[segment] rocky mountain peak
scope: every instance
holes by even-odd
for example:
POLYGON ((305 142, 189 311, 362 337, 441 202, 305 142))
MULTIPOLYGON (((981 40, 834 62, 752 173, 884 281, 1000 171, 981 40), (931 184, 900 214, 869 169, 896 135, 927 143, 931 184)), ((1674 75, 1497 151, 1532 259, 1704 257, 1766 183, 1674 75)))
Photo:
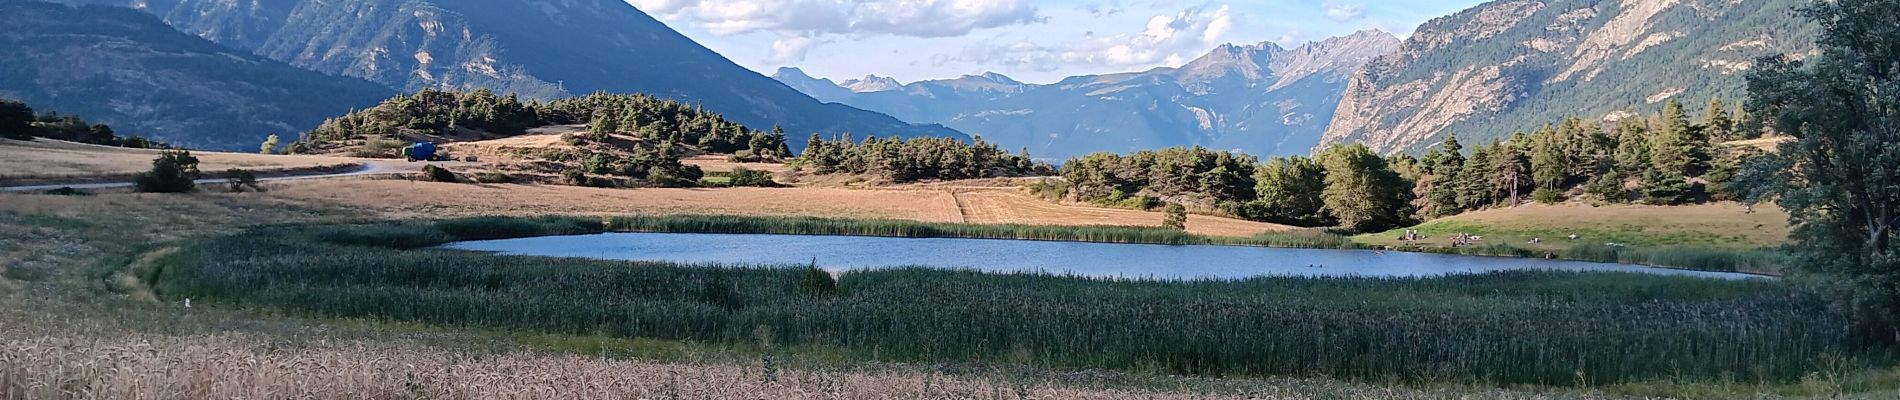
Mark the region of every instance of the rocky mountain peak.
POLYGON ((850 80, 840 83, 840 85, 857 93, 868 93, 898 90, 904 87, 901 83, 892 78, 873 75, 867 75, 864 77, 850 80))

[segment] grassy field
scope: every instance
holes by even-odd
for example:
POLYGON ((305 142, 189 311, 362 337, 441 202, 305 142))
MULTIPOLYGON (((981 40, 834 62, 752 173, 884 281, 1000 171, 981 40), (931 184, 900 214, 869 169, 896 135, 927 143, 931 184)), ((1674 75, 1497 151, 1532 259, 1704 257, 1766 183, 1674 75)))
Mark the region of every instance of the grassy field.
MULTIPOLYGON (((123 179, 150 169, 152 160, 158 155, 158 150, 120 148, 41 139, 32 141, 0 139, 0 160, 5 160, 6 168, 0 168, 0 184, 29 184, 43 182, 88 182, 103 179, 123 179)), ((201 162, 200 169, 209 172, 238 168, 256 171, 289 170, 362 163, 365 160, 337 157, 313 156, 284 156, 236 153, 194 152, 201 162)))
MULTIPOLYGON (((520 220, 486 218, 437 222, 263 229, 206 241, 164 260, 156 284, 162 298, 195 297, 204 303, 350 318, 379 318, 447 326, 736 344, 764 343, 825 349, 849 360, 912 362, 975 361, 1024 364, 1061 370, 1102 369, 1187 375, 1322 376, 1426 382, 1446 380, 1500 384, 1585 385, 1676 379, 1792 382, 1830 362, 1885 362, 1884 351, 1862 352, 1844 329, 1846 316, 1831 312, 1819 296, 1773 280, 1728 281, 1639 275, 1524 272, 1427 279, 1366 279, 1260 278, 1241 281, 1167 282, 1107 281, 1039 275, 1002 275, 917 269, 848 272, 839 279, 837 295, 800 293, 800 268, 735 268, 497 256, 424 248, 454 240, 595 232, 606 228, 599 219, 551 218, 520 220)), ((610 226, 720 232, 790 229, 800 234, 831 229, 885 231, 890 235, 1003 237, 1080 232, 1093 241, 1182 241, 1167 231, 1026 230, 1022 227, 994 227, 935 232, 949 227, 872 222, 672 217, 614 220, 610 226)))
MULTIPOLYGON (((384 178, 268 183, 271 193, 163 195, 104 192, 84 198, 0 193, 0 360, 0 398, 267 397, 256 393, 306 393, 312 398, 1228 398, 1455 399, 1578 398, 1893 398, 1900 394, 1900 370, 1889 366, 1884 350, 1866 351, 1838 338, 1839 316, 1818 303, 1803 281, 1721 282, 1609 274, 1505 274, 1437 280, 1264 279, 1240 282, 1106 282, 1031 275, 991 275, 914 270, 844 275, 834 297, 803 297, 785 286, 794 269, 740 269, 477 256, 332 244, 284 249, 253 232, 324 233, 307 226, 379 226, 389 219, 418 219, 443 235, 337 236, 350 240, 424 245, 459 236, 544 234, 540 226, 510 232, 488 219, 445 230, 426 220, 475 216, 581 215, 575 232, 599 229, 1012 237, 1141 242, 1196 241, 1314 246, 1328 238, 1279 226, 1199 216, 1190 219, 1190 236, 1154 229, 1050 227, 1046 225, 1158 226, 1161 214, 1053 204, 1015 192, 1000 182, 950 182, 865 189, 810 187, 786 189, 597 189, 560 186, 447 184, 384 178), (168 275, 181 260, 279 262, 307 256, 321 261, 249 276, 255 286, 168 275), (195 308, 181 307, 186 284, 224 285, 228 292, 194 294, 195 308), (521 319, 496 309, 536 310, 556 318, 521 319), (677 214, 721 214, 772 218, 692 217, 677 214), (363 266, 387 265, 379 274, 361 275, 363 266), (1022 225, 977 228, 959 222, 1022 225)), ((1739 252, 1777 242, 1783 216, 1771 209, 1737 218, 1738 206, 1681 208, 1498 210, 1452 218, 1491 243, 1528 241, 1553 227, 1607 225, 1601 234, 1634 246, 1694 245, 1739 252), (1738 233, 1759 223, 1766 232, 1738 233)), ((114 161, 144 169, 150 157, 114 161)), ((247 267, 236 262, 198 267, 247 267)))
MULTIPOLYGON (((1396 378, 1250 378, 1072 370, 1046 366, 1009 367, 1015 359, 1046 357, 1037 352, 1000 351, 1001 362, 864 363, 852 353, 778 343, 762 349, 753 329, 739 328, 747 339, 715 342, 612 337, 594 325, 581 334, 536 333, 522 329, 484 329, 471 325, 416 324, 385 318, 356 319, 310 316, 311 310, 284 312, 273 306, 205 306, 183 309, 177 299, 142 284, 160 265, 206 239, 302 224, 369 223, 385 218, 389 210, 272 193, 165 195, 110 193, 84 197, 0 194, 0 350, 12 363, 0 370, 1 387, 39 399, 55 380, 67 388, 116 388, 61 398, 124 398, 125 390, 138 390, 152 397, 181 397, 180 393, 240 394, 260 388, 317 393, 316 398, 449 397, 472 390, 532 397, 634 397, 758 398, 918 397, 933 398, 1337 398, 1348 399, 1425 398, 1467 399, 1676 397, 1681 398, 1884 398, 1893 395, 1900 371, 1830 364, 1792 381, 1752 382, 1753 373, 1738 373, 1732 381, 1667 377, 1618 385, 1592 381, 1589 388, 1542 387, 1499 389, 1493 384, 1449 379, 1401 384, 1396 378), (581 373, 601 370, 622 371, 628 379, 581 373), (306 375, 313 368, 338 375, 306 375)), ((1533 294, 1409 289, 1348 292, 1355 303, 1365 299, 1439 309, 1470 301, 1494 301, 1509 307, 1560 307, 1564 301, 1533 294)), ((1185 286, 1142 295, 1063 287, 1015 290, 1013 300, 1075 295, 1078 303, 1141 301, 1128 309, 1156 313, 1157 322, 1188 317, 1179 309, 1149 305, 1170 295, 1190 300, 1215 290, 1185 286)), ((910 302, 920 294, 972 303, 956 292, 922 292, 889 286, 903 275, 867 276, 845 278, 845 287, 883 287, 882 296, 900 296, 910 302)), ((1662 285, 1669 289, 1606 292, 1592 284, 1569 292, 1598 299, 1649 292, 1642 296, 1684 296, 1667 280, 1638 279, 1621 285, 1662 285)), ((1005 288, 1049 278, 948 275, 944 280, 1005 288)), ((1207 300, 1237 305, 1274 298, 1242 291, 1207 300)), ((1298 305, 1274 302, 1259 309, 1283 311, 1298 305)), ((1135 371, 1166 371, 1170 363, 1161 363, 1135 371)), ((1633 301, 1628 307, 1682 304, 1633 301)), ((1250 326, 1248 336, 1272 338, 1250 326)), ((972 307, 1021 303, 977 302, 972 307)), ((1657 332, 1656 339, 1686 335, 1657 332)), ((1794 318, 1826 318, 1824 312, 1794 318)), ((1310 336, 1309 330, 1283 337, 1310 336)), ((1403 317, 1387 322, 1419 321, 1403 317)))

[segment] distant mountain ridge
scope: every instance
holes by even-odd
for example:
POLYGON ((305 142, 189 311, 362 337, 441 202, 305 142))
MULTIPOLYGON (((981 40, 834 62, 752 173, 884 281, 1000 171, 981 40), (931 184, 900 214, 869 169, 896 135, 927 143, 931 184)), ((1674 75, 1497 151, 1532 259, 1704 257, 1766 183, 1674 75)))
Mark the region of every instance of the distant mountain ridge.
POLYGON ((1101 151, 1122 152, 1176 146, 1198 146, 1263 155, 1302 154, 1317 143, 1351 73, 1373 58, 1396 50, 1401 40, 1385 32, 1363 31, 1347 36, 1311 43, 1289 50, 1269 42, 1251 45, 1224 45, 1178 68, 1160 68, 1144 72, 1072 77, 1049 85, 1027 84, 993 73, 865 90, 863 79, 839 83, 812 77, 797 68, 781 68, 773 77, 816 98, 882 112, 910 121, 939 123, 1011 147, 1026 147, 1036 156, 1060 158, 1101 151))
POLYGON ((484 88, 544 99, 599 91, 648 94, 701 104, 751 128, 767 130, 780 123, 789 134, 849 132, 890 136, 967 136, 942 126, 908 124, 895 118, 842 105, 826 104, 738 65, 696 43, 621 0, 281 0, 257 1, 197 0, 63 0, 131 6, 158 16, 182 30, 229 46, 319 72, 359 77, 404 91, 426 88, 461 90, 484 88))
POLYGON ((279 134, 289 138, 322 122, 324 118, 376 103, 395 91, 364 80, 321 74, 228 48, 182 32, 149 15, 125 8, 96 6, 72 7, 42 1, 0 1, 0 64, 0 97, 23 101, 39 110, 81 115, 90 120, 111 125, 121 136, 146 136, 178 145, 202 148, 255 150, 266 134, 279 134))
POLYGON ((1744 84, 1742 75, 1757 57, 1777 53, 1802 54, 1811 50, 1816 28, 1791 15, 1806 0, 1499 0, 1423 23, 1396 53, 1379 58, 1354 75, 1320 145, 1360 141, 1384 153, 1421 149, 1456 131, 1465 140, 1499 138, 1515 130, 1528 130, 1572 115, 1608 121, 1653 112, 1668 98, 1698 105, 1717 95, 1738 104, 1744 84))

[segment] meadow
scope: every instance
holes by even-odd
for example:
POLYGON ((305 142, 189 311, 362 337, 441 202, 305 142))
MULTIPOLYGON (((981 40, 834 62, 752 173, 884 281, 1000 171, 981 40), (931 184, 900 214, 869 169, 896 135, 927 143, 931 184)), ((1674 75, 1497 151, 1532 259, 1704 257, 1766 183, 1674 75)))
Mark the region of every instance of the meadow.
POLYGON ((844 273, 828 291, 805 290, 809 267, 714 266, 502 256, 430 248, 451 241, 622 230, 992 237, 1170 243, 1195 237, 1139 228, 1050 229, 955 226, 904 222, 706 217, 555 218, 551 217, 266 227, 201 241, 165 257, 149 275, 159 296, 233 309, 420 323, 435 326, 543 334, 659 339, 737 347, 799 349, 857 362, 979 362, 1062 370, 1098 369, 1203 376, 1320 376, 1383 381, 1584 386, 1668 380, 1771 383, 1796 381, 1815 370, 1887 363, 1888 350, 1859 346, 1847 330, 1847 317, 1828 307, 1821 294, 1794 283, 1772 280, 1726 281, 1616 273, 1516 272, 1428 279, 1294 278, 1175 282, 1098 280, 1059 276, 905 269, 844 273))

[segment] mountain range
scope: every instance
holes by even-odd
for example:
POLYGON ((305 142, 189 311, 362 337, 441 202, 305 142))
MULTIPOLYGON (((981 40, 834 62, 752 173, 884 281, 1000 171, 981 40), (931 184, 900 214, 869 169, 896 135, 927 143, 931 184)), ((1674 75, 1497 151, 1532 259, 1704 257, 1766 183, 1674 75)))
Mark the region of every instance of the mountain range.
POLYGON ((1102 151, 1115 152, 1193 145, 1265 155, 1302 154, 1318 142, 1351 74, 1373 58, 1396 51, 1401 40, 1381 31, 1364 31, 1288 49, 1270 42, 1250 45, 1224 45, 1182 66, 1131 73, 1071 77, 1052 84, 1026 84, 996 73, 896 85, 894 80, 873 76, 839 83, 812 77, 797 68, 781 68, 772 77, 816 98, 889 114, 907 121, 938 123, 1014 148, 1023 146, 1037 156, 1061 158, 1102 151))
POLYGON ((179 145, 195 147, 254 149, 265 134, 294 134, 359 105, 372 104, 395 93, 390 89, 364 80, 326 75, 217 45, 196 36, 181 33, 154 17, 124 8, 90 6, 77 8, 43 2, 3 1, 0 8, 0 78, 0 97, 24 101, 42 111, 57 111, 112 125, 120 134, 145 136, 179 145))
POLYGON ((1046 158, 1193 145, 1263 155, 1303 154, 1334 143, 1363 142, 1384 153, 1418 151, 1452 132, 1473 140, 1497 138, 1574 115, 1609 121, 1651 113, 1665 100, 1700 102, 1719 96, 1739 104, 1744 74, 1755 57, 1778 53, 1810 55, 1816 29, 1792 14, 1803 0, 1497 0, 1427 22, 1405 39, 1371 30, 1288 48, 1273 43, 1225 45, 1183 65, 1137 72, 1069 77, 1049 84, 1030 84, 993 73, 908 83, 874 75, 834 83, 788 67, 768 77, 741 67, 620 0, 65 0, 61 2, 126 6, 150 15, 103 7, 52 8, 35 1, 9 0, 3 5, 20 9, 0 17, 0 40, 10 55, 0 62, 0 95, 122 126, 123 133, 149 135, 187 145, 240 149, 267 134, 305 130, 325 116, 368 105, 398 90, 483 88, 543 99, 598 91, 643 93, 693 102, 759 130, 782 124, 789 133, 966 137, 965 132, 1046 158))
POLYGON ((1792 14, 1806 0, 1504 0, 1491 2, 1422 24, 1397 52, 1376 59, 1354 75, 1320 145, 1360 141, 1382 152, 1414 151, 1438 142, 1446 134, 1456 132, 1463 138, 1490 139, 1575 116, 1607 121, 1654 113, 1670 98, 1697 106, 1715 96, 1737 105, 1744 94, 1744 74, 1757 57, 1780 53, 1803 55, 1812 51, 1816 28, 1792 14))
POLYGON ((484 88, 543 99, 595 92, 642 93, 696 103, 752 128, 766 130, 780 124, 789 132, 874 132, 888 136, 968 137, 943 126, 909 124, 888 116, 843 105, 823 103, 732 62, 620 0, 280 0, 258 1, 198 0, 62 0, 66 2, 128 6, 154 15, 178 29, 224 46, 321 73, 365 79, 396 90, 413 91, 425 88, 465 90, 484 88))

